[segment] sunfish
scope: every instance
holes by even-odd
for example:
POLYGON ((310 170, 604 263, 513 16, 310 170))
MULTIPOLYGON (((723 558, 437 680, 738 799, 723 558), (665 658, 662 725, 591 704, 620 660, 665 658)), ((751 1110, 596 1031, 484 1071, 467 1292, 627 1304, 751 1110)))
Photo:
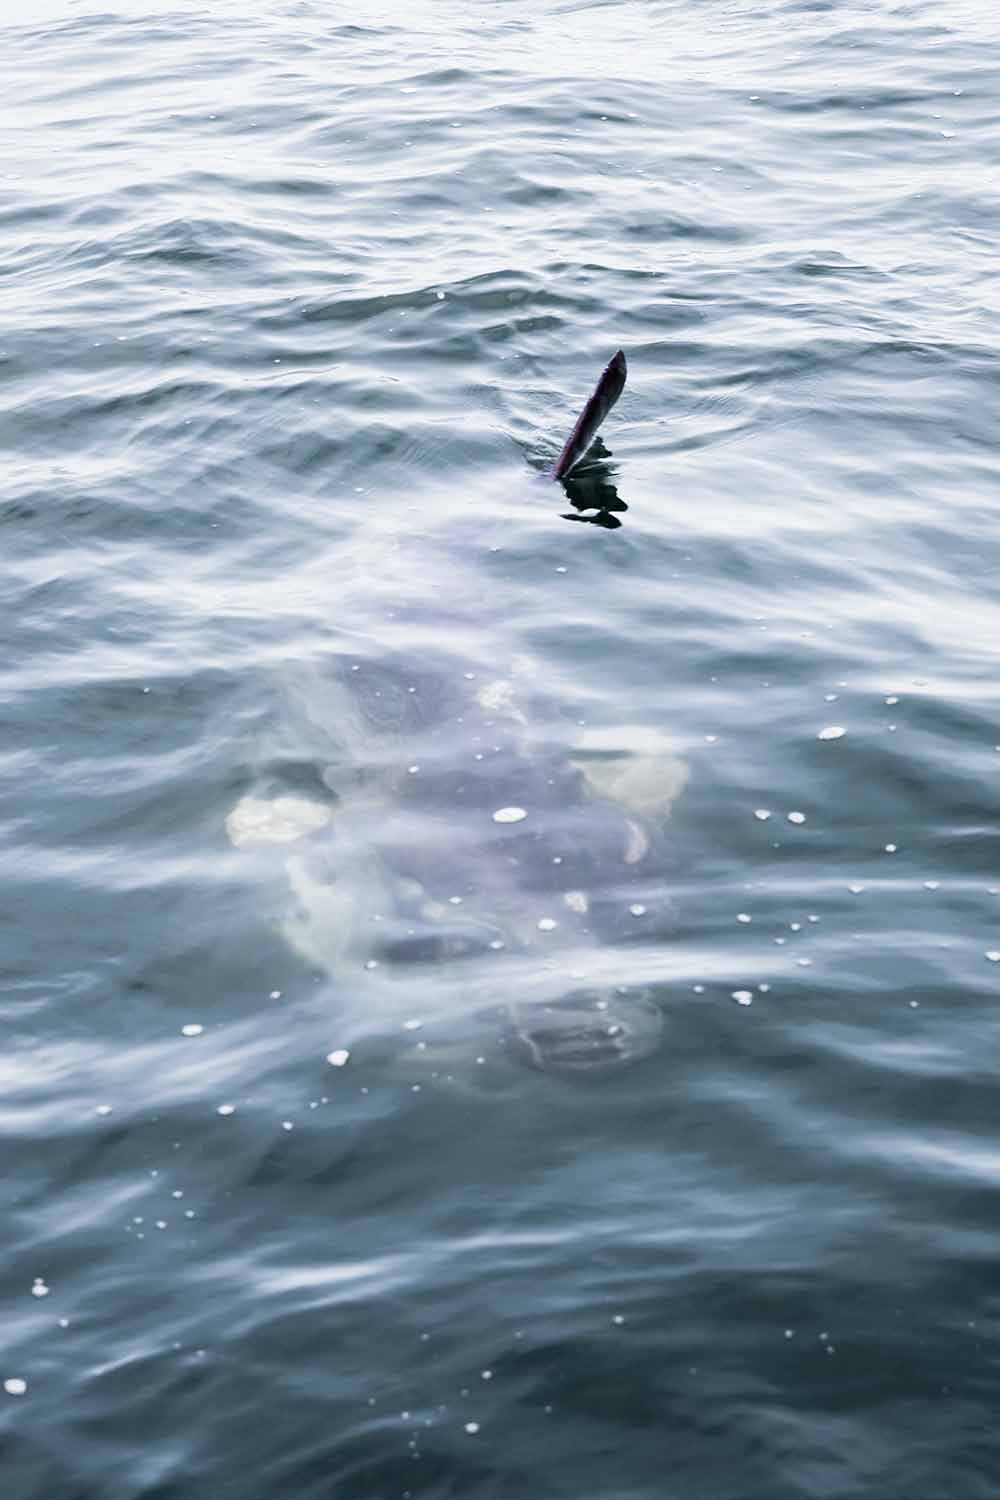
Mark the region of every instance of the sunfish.
MULTIPOLYGON (((656 1050, 662 1028, 661 1007, 622 953, 663 936, 671 905, 665 894, 663 822, 688 773, 660 735, 634 725, 584 732, 550 692, 544 699, 535 684, 547 676, 514 658, 496 679, 509 579, 484 567, 483 548, 467 548, 468 530, 446 527, 428 557, 425 536, 408 537, 392 556, 411 570, 387 584, 391 539, 374 552, 375 568, 344 570, 341 617, 355 621, 349 588, 359 589, 361 606, 390 590, 389 612, 372 614, 361 651, 333 653, 285 672, 295 757, 316 764, 317 796, 304 796, 273 775, 241 800, 225 820, 229 839, 239 847, 287 847, 281 857, 293 901, 282 930, 295 950, 338 980, 349 1046, 393 1030, 417 1002, 440 1034, 460 1030, 460 1016, 504 1015, 510 1054, 543 1071, 575 1075, 613 1072, 656 1050)), ((608 363, 547 478, 563 481, 583 458, 625 386, 626 358, 619 350, 608 363)))

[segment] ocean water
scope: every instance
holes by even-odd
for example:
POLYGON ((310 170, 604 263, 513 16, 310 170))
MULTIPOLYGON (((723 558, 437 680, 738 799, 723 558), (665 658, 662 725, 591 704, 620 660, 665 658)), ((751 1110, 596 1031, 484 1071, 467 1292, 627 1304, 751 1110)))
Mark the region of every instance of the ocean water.
POLYGON ((315 0, 96 5, 41 4, 4 18, 0 140, 0 374, 2 969, 0 1448, 3 1500, 681 1500, 972 1500, 995 1495, 998 1471, 1000 814, 997 26, 991 7, 954 0, 645 0, 340 7, 315 0), (543 477, 603 365, 621 347, 631 374, 591 463, 564 487, 543 477))

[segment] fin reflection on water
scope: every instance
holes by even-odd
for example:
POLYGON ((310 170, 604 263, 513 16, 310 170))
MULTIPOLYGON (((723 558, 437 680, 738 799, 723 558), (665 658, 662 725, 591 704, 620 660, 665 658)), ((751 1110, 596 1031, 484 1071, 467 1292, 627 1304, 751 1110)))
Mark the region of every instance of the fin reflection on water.
POLYGON ((621 526, 620 515, 628 510, 628 504, 621 499, 613 482, 614 466, 607 461, 612 456, 599 437, 591 450, 593 460, 576 468, 573 474, 562 481, 567 498, 575 510, 563 514, 563 519, 586 522, 611 529, 621 526))

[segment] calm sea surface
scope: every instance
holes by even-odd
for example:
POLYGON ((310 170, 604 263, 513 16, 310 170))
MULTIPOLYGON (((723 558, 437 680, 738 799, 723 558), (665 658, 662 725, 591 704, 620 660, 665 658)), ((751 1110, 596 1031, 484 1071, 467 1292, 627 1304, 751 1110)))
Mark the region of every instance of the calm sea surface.
POLYGON ((4 1500, 991 1500, 1000 1481, 1000 683, 999 24, 984 0, 623 0, 619 3, 126 4, 8 7, 0 38, 0 466, 2 937, 0 1484, 4 1500), (565 488, 542 479, 602 366, 622 347, 630 380, 588 467, 565 488))

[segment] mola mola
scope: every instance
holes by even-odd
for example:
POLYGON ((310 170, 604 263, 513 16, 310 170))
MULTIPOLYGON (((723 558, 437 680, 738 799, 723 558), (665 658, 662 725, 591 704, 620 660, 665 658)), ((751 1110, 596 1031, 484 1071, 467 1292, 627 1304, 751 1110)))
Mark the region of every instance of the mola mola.
MULTIPOLYGON (((582 729, 575 711, 524 657, 503 658, 496 623, 515 607, 500 548, 486 549, 451 522, 433 548, 405 527, 378 529, 342 570, 341 613, 354 629, 350 647, 291 665, 284 673, 286 739, 296 763, 317 767, 308 797, 274 772, 244 796, 225 821, 236 846, 278 851, 291 893, 283 931, 298 952, 338 981, 339 1031, 355 1049, 418 1008, 442 1035, 473 1018, 502 1018, 501 1032, 512 1055, 542 1070, 581 1075, 612 1071, 651 1053, 659 1043, 663 1014, 648 986, 636 982, 633 963, 623 984, 621 954, 663 934, 667 920, 665 815, 686 781, 687 769, 648 728, 582 729), (378 629, 357 630, 363 607, 378 629)), ((626 383, 625 356, 619 351, 608 364, 548 477, 562 481, 583 457, 626 383)))

